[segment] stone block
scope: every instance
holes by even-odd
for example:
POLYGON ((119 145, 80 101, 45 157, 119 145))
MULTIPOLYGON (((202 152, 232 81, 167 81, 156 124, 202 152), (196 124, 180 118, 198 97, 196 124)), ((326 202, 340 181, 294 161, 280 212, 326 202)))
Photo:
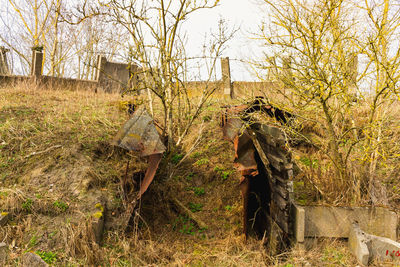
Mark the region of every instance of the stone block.
POLYGON ((45 262, 43 261, 39 255, 29 252, 28 252, 24 254, 22 258, 22 267, 45 267, 50 266, 45 262))
POLYGON ((368 236, 363 232, 361 230, 357 224, 353 224, 349 232, 349 240, 348 238, 349 247, 352 252, 360 263, 366 266, 368 263, 370 256, 370 254, 367 243, 368 243, 368 236))
POLYGON ((297 242, 304 242, 305 221, 305 209, 302 207, 295 204, 293 204, 292 207, 292 216, 294 216, 294 225, 293 223, 294 229, 294 235, 297 242))
POLYGON ((360 264, 367 266, 372 260, 389 261, 392 263, 396 262, 400 262, 400 243, 394 241, 388 238, 368 234, 361 230, 358 224, 354 223, 350 229, 349 242, 349 247, 354 255, 355 255, 360 264))
POLYGON ((370 257, 373 259, 377 259, 385 261, 389 260, 397 262, 400 262, 400 243, 394 241, 388 238, 373 235, 369 235, 370 241, 369 245, 370 257))
POLYGON ((349 237, 350 230, 352 223, 357 222, 362 230, 372 234, 389 238, 396 239, 397 233, 397 217, 396 213, 381 207, 356 207, 352 208, 340 207, 312 206, 303 206, 305 213, 305 224, 304 237, 322 237, 345 238, 349 237))

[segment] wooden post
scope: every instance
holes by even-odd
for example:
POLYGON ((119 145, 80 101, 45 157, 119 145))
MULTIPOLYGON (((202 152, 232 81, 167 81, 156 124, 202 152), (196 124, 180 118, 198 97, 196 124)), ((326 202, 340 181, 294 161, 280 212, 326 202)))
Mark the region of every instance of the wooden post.
POLYGON ((229 61, 229 57, 224 57, 226 58, 221 58, 221 65, 222 79, 222 83, 224 95, 225 96, 229 98, 233 98, 233 93, 231 79, 230 66, 229 61))

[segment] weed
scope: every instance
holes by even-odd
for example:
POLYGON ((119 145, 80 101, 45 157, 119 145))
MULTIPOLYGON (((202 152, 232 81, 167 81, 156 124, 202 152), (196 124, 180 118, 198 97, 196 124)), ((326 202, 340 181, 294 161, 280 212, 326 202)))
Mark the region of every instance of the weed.
POLYGON ((328 262, 331 264, 346 266, 346 259, 345 254, 335 248, 326 247, 323 252, 322 261, 327 262, 328 262))
POLYGON ((53 204, 54 207, 59 209, 61 212, 65 212, 68 208, 69 207, 68 204, 60 200, 56 200, 53 204))
POLYGON ((53 238, 57 233, 56 229, 55 231, 51 232, 49 235, 50 238, 53 238))
POLYGON ((223 171, 221 174, 222 179, 225 180, 228 178, 229 178, 229 176, 234 172, 231 170, 226 170, 228 171, 223 171))
POLYGON ((28 245, 29 247, 30 248, 31 248, 37 245, 38 243, 38 239, 36 234, 34 234, 31 238, 28 245))
POLYGON ((231 211, 232 210, 232 206, 231 205, 227 205, 224 207, 226 211, 231 211))
POLYGON ((218 165, 216 167, 215 165, 214 171, 218 172, 222 172, 224 169, 218 165))
POLYGON ((194 163, 197 167, 198 166, 205 165, 209 163, 209 159, 205 158, 201 158, 203 159, 200 159, 194 163))
POLYGON ((195 173, 191 172, 186 176, 186 180, 191 181, 192 181, 192 179, 194 175, 194 174, 195 173))
POLYGON ((195 203, 189 202, 189 209, 193 212, 198 212, 202 210, 203 206, 203 204, 197 203, 195 203))
POLYGON ((186 234, 194 235, 195 234, 194 229, 194 224, 192 222, 188 222, 188 223, 183 225, 182 229, 179 230, 179 232, 186 234))
POLYGON ((171 158, 171 162, 174 164, 180 163, 179 162, 183 157, 183 155, 178 153, 176 154, 174 154, 171 158))
POLYGON ((308 157, 301 157, 300 160, 304 165, 312 168, 318 168, 319 164, 318 165, 318 160, 316 159, 312 159, 308 157))
POLYGON ((205 191, 203 187, 193 187, 192 189, 195 194, 195 195, 200 196, 204 195, 205 193, 205 191))
POLYGON ((35 254, 39 255, 42 259, 44 261, 48 264, 53 264, 57 259, 57 254, 53 252, 39 251, 35 251, 35 254))
POLYGON ((211 121, 212 118, 210 117, 212 116, 206 115, 204 117, 203 115, 203 120, 204 122, 208 122, 211 121))
POLYGON ((30 213, 32 211, 33 201, 31 198, 27 198, 23 204, 22 202, 22 209, 27 212, 30 213))
POLYGON ((225 180, 228 178, 229 178, 230 175, 234 173, 234 171, 232 170, 224 170, 224 168, 218 165, 214 168, 215 173, 216 172, 219 173, 222 179, 225 180))
POLYGON ((191 156, 191 158, 197 158, 202 154, 199 152, 194 152, 191 156))
POLYGON ((40 193, 36 193, 35 196, 37 199, 42 199, 42 195, 40 193))
POLYGON ((191 222, 189 217, 183 216, 179 216, 174 222, 172 226, 173 226, 173 230, 177 230, 179 224, 181 227, 179 230, 180 233, 188 234, 193 235, 195 234, 194 229, 194 224, 191 222))

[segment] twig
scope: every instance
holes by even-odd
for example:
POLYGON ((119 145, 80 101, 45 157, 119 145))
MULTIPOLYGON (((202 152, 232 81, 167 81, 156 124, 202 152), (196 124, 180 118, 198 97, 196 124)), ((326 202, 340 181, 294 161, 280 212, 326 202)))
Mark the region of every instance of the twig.
POLYGON ((53 146, 52 146, 48 148, 45 150, 37 152, 33 152, 23 158, 28 158, 32 156, 45 153, 53 149, 59 148, 63 146, 59 145, 55 145, 53 146))
POLYGON ((207 228, 207 224, 202 221, 199 217, 187 208, 184 204, 174 197, 171 197, 171 199, 181 211, 187 214, 199 227, 204 229, 207 228))

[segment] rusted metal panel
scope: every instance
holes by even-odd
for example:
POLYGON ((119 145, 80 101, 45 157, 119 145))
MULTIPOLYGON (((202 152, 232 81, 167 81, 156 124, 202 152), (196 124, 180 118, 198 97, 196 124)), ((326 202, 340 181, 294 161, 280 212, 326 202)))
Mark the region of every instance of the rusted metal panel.
POLYGON ((133 113, 132 117, 124 124, 112 142, 112 145, 118 146, 127 150, 139 152, 141 157, 148 157, 148 167, 144 178, 141 184, 137 197, 138 200, 148 188, 154 178, 163 154, 166 149, 154 124, 152 118, 148 113, 145 108, 141 107, 133 113))
POLYGON ((118 146, 131 151, 138 151, 142 157, 163 153, 166 149, 154 124, 152 117, 148 113, 145 108, 141 107, 133 113, 132 117, 126 122, 117 134, 112 143, 113 145, 118 146))
POLYGON ((158 166, 162 158, 162 154, 158 153, 159 154, 154 154, 149 156, 148 165, 145 176, 141 184, 140 189, 138 193, 137 199, 140 199, 143 194, 148 188, 152 181, 158 168, 158 166))

